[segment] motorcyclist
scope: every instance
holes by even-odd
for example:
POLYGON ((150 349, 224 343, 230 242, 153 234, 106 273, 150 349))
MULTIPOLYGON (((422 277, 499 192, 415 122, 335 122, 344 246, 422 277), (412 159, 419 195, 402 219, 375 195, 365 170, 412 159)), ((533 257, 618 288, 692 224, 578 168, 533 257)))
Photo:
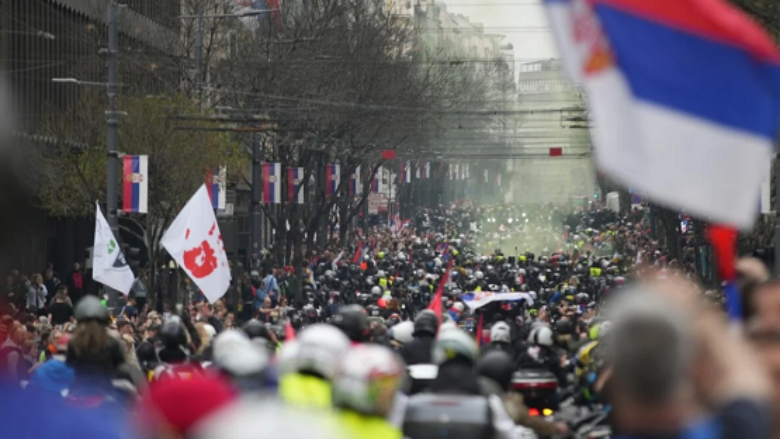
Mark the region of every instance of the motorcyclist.
POLYGON ((199 375, 203 373, 203 369, 199 363, 191 361, 192 355, 192 348, 189 337, 190 335, 180 317, 176 316, 172 316, 162 325, 159 335, 162 347, 158 352, 158 357, 161 363, 154 369, 152 381, 162 381, 170 379, 188 379, 195 375, 199 375))
POLYGON ((337 371, 342 358, 350 348, 350 342, 343 332, 333 326, 325 324, 316 324, 303 329, 294 343, 285 343, 280 354, 280 366, 279 395, 286 403, 296 407, 326 409, 331 407, 331 382, 337 371))
POLYGON ((439 327, 439 319, 433 311, 425 310, 418 315, 414 322, 414 330, 413 334, 414 340, 404 345, 400 350, 400 354, 407 365, 424 364, 432 364, 432 350, 439 327))
POLYGON ((478 382, 475 367, 479 357, 479 350, 474 340, 465 332, 454 326, 454 328, 442 328, 435 343, 433 356, 439 367, 439 371, 430 388, 430 393, 422 393, 411 396, 407 404, 403 426, 404 436, 413 439, 424 438, 439 435, 457 439, 462 437, 476 439, 509 438, 513 437, 514 423, 507 413, 500 398, 496 395, 484 395, 478 382), (451 423, 449 418, 453 406, 460 406, 464 417, 451 423), (464 413, 469 413, 467 419, 464 413))
POLYGON ((121 366, 125 363, 124 353, 118 339, 108 334, 107 327, 111 321, 108 309, 104 307, 98 298, 93 296, 85 296, 80 301, 73 312, 78 324, 67 346, 66 364, 73 369, 75 375, 73 381, 67 390, 63 392, 69 400, 78 401, 84 398, 90 399, 99 398, 106 402, 128 403, 134 399, 134 389, 128 388, 118 389, 112 382, 119 374, 121 366))
POLYGON ((518 353, 516 364, 516 369, 545 369, 555 374, 561 386, 565 385, 565 377, 563 372, 563 368, 566 358, 565 354, 554 348, 554 335, 552 330, 547 324, 541 324, 531 330, 529 337, 529 346, 525 351, 518 353))
POLYGON ((362 306, 355 304, 340 307, 331 320, 331 324, 342 331, 351 341, 353 344, 357 344, 367 342, 370 336, 370 327, 368 317, 365 310, 362 306))
POLYGON ((512 358, 504 351, 491 351, 484 355, 478 366, 479 382, 485 394, 494 394, 502 398, 506 411, 515 423, 531 429, 541 436, 551 436, 555 434, 564 434, 568 432, 567 426, 562 423, 557 424, 529 414, 529 409, 524 403, 522 395, 511 390, 511 382, 514 369, 512 358))
POLYGON ((256 391, 265 388, 266 382, 264 372, 269 360, 269 356, 265 347, 254 343, 241 330, 229 329, 218 335, 213 342, 213 354, 214 364, 219 371, 234 384, 237 389, 242 392, 256 391))
POLYGON ((486 352, 497 350, 506 352, 511 358, 515 358, 515 350, 512 344, 510 325, 503 321, 497 321, 490 327, 490 342, 485 349, 486 352))
POLYGON ((402 439, 402 432, 388 421, 404 372, 403 365, 392 351, 382 346, 366 344, 351 348, 343 357, 338 372, 333 382, 333 404, 337 409, 338 422, 350 439, 402 439))
POLYGON ((253 319, 245 323, 242 327, 243 331, 252 342, 263 347, 267 351, 269 356, 271 356, 278 352, 281 347, 281 343, 277 340, 276 335, 272 332, 262 323, 253 319))

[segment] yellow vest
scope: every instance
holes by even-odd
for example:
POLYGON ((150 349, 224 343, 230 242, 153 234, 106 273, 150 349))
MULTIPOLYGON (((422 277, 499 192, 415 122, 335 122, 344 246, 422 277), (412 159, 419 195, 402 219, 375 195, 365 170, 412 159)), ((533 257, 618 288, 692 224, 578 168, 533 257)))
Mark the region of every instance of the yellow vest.
POLYGON ((593 277, 600 277, 601 275, 601 269, 599 268, 594 267, 590 268, 590 276, 593 277))
POLYGON ((403 436, 401 431, 381 417, 375 416, 366 416, 350 411, 341 411, 338 415, 339 424, 346 431, 346 439, 402 439, 403 436))
POLYGON ((278 389, 280 398, 291 406, 302 408, 328 409, 331 408, 331 387, 330 383, 322 379, 312 376, 295 373, 283 375, 279 381, 278 389))

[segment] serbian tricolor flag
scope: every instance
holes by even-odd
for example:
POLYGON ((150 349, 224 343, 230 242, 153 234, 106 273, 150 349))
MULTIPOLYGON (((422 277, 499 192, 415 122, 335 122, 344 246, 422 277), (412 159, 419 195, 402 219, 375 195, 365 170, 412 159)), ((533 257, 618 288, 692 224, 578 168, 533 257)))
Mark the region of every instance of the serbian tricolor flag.
POLYGON ((359 165, 352 173, 350 177, 350 195, 359 195, 362 191, 362 187, 360 177, 360 173, 361 169, 359 165))
POLYGON ((263 163, 262 166, 263 198, 263 203, 270 204, 280 204, 282 201, 282 170, 281 163, 263 163))
POLYGON ((340 180, 340 164, 331 164, 326 166, 326 174, 325 191, 327 196, 334 196, 338 191, 340 180))
POLYGON ((212 204, 212 208, 216 210, 224 210, 226 206, 226 166, 222 166, 217 168, 211 168, 207 170, 206 181, 206 185, 208 190, 208 194, 212 204))
POLYGON ((122 210, 125 212, 140 213, 147 213, 148 209, 148 155, 125 155, 123 158, 123 206, 122 210))
POLYGON ((304 204, 304 192, 301 187, 304 176, 304 167, 292 167, 287 169, 287 190, 288 202, 295 204, 304 204))
POLYGON ((426 162, 424 166, 423 178, 426 179, 430 179, 431 177, 431 166, 430 162, 426 162))
POLYGON ((422 178, 422 168, 418 163, 415 169, 415 178, 419 180, 420 179, 422 178))
POLYGON ((364 249, 363 248, 363 243, 364 242, 360 241, 357 246, 356 251, 353 257, 352 263, 355 264, 359 264, 360 261, 362 257, 364 249))
POLYGON ((454 164, 449 164, 448 167, 448 180, 450 180, 451 181, 456 179, 454 177, 455 173, 454 168, 454 164))
POLYGON ((710 222, 750 229, 757 213, 761 183, 767 176, 765 164, 771 159, 780 116, 780 57, 772 40, 745 15, 723 0, 545 0, 551 24, 567 69, 574 82, 583 84, 595 123, 592 128, 597 164, 601 171, 618 181, 661 203, 707 218, 710 222))
POLYGON ((376 194, 380 193, 380 184, 382 176, 383 171, 381 167, 375 172, 374 178, 372 180, 371 192, 376 194))

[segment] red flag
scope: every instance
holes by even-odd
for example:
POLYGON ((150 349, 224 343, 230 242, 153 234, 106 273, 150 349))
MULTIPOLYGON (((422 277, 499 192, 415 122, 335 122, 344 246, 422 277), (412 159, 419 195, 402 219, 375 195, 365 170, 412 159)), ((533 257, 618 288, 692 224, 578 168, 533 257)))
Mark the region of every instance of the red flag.
POLYGON ((708 237, 713 247, 717 261, 720 276, 723 281, 733 281, 736 277, 735 261, 737 232, 733 229, 725 226, 715 225, 711 225, 708 229, 708 237))
POLYGON ((392 150, 383 150, 381 155, 383 159, 387 160, 391 160, 396 158, 396 151, 391 149, 392 150))
POLYGON ((363 242, 359 241, 355 254, 353 258, 353 264, 358 264, 360 261, 361 256, 362 258, 363 242))
POLYGON ((291 324, 292 323, 288 320, 287 319, 285 326, 285 342, 287 341, 291 341, 296 339, 296 336, 295 331, 291 324))
POLYGON ((477 333, 476 331, 477 336, 478 346, 482 347, 483 337, 483 329, 484 313, 480 313, 480 315, 477 328, 477 333))
POLYGON ((440 325, 442 321, 443 304, 442 301, 443 290, 444 286, 448 281, 454 258, 452 258, 448 264, 447 269, 441 279, 434 297, 431 301, 428 309, 429 309, 435 312, 439 320, 440 325))
POLYGON ((560 147, 552 147, 554 148, 549 148, 549 156, 554 157, 562 156, 562 148, 560 147))

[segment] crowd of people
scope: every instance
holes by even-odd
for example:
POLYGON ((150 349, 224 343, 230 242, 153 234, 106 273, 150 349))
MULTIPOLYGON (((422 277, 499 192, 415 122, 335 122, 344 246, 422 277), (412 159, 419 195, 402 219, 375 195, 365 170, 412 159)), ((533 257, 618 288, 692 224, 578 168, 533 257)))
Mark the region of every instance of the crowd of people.
POLYGON ((120 306, 110 311, 97 296, 77 294, 79 266, 61 283, 51 269, 29 281, 18 273, 9 275, 0 327, 0 408, 0 422, 13 437, 47 437, 71 428, 76 437, 246 437, 461 438, 572 437, 765 438, 774 436, 774 398, 780 395, 780 286, 755 259, 739 262, 745 318, 738 335, 723 318, 724 295, 696 284, 695 266, 669 259, 651 232, 642 209, 621 215, 598 207, 569 211, 551 206, 448 207, 421 210, 401 232, 378 228, 343 245, 312 252, 306 273, 295 277, 281 267, 244 275, 238 302, 192 300, 187 306, 156 312, 146 305, 146 286, 141 280, 120 306), (18 409, 26 402, 58 413, 50 418, 18 409))

